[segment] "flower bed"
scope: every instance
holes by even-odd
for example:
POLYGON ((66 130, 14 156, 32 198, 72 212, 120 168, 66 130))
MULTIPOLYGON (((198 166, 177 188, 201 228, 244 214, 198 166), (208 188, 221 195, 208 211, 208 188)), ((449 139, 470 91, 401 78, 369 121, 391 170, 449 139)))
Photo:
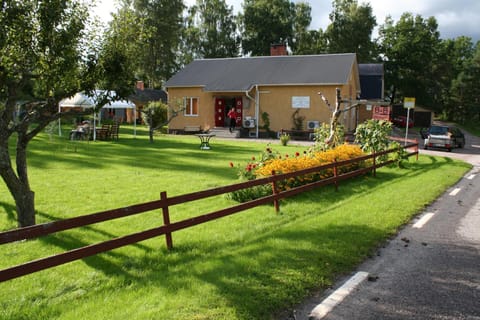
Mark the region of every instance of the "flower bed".
MULTIPOLYGON (((301 154, 297 152, 293 155, 282 155, 268 147, 258 162, 253 156, 251 161, 244 166, 239 168, 239 177, 243 180, 250 180, 270 176, 276 174, 283 174, 320 166, 364 156, 365 154, 358 145, 348 144, 344 144, 335 148, 324 151, 317 151, 305 152, 301 154)), ((278 190, 285 190, 323 179, 333 176, 333 169, 329 168, 310 174, 298 176, 288 179, 277 184, 278 190)), ((271 193, 271 186, 261 186, 247 192, 235 193, 231 194, 232 199, 242 202, 254 199, 271 193)), ((360 167, 359 162, 338 167, 338 174, 355 170, 360 167)), ((234 167, 234 163, 230 163, 230 167, 234 167)))

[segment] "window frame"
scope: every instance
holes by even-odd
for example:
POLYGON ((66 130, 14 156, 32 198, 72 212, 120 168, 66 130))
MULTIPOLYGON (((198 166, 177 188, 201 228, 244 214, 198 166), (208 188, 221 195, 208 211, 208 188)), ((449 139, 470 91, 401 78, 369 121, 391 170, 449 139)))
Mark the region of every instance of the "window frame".
POLYGON ((199 97, 184 97, 184 116, 187 117, 198 117, 199 115, 199 97), (192 106, 194 106, 193 101, 196 100, 196 108, 196 113, 193 113, 193 112, 195 108, 192 106), (188 107, 187 105, 188 102, 188 107))

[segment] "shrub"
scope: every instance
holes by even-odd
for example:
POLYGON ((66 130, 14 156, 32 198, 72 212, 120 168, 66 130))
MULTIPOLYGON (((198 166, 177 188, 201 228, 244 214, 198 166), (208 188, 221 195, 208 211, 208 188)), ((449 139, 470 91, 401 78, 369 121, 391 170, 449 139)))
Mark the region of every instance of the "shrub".
POLYGON ((290 135, 287 133, 282 133, 280 137, 280 141, 283 146, 286 146, 290 140, 290 135))
POLYGON ((344 140, 345 135, 344 130, 344 125, 337 125, 333 139, 333 141, 331 144, 327 144, 326 141, 330 135, 330 125, 326 123, 322 123, 322 125, 315 129, 315 142, 313 148, 314 151, 325 151, 334 147, 342 144, 344 140))

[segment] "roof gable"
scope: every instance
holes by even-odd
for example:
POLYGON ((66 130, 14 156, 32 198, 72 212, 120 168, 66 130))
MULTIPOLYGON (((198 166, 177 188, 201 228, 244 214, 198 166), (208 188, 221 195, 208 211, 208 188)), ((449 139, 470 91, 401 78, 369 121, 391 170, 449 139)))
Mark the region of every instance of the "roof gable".
POLYGON ((196 60, 186 66, 166 82, 166 87, 202 87, 207 91, 225 92, 230 91, 246 91, 257 85, 315 85, 324 84, 339 85, 348 83, 349 77, 356 62, 356 54, 329 54, 325 55, 293 56, 277 56, 261 57, 214 59, 196 60))

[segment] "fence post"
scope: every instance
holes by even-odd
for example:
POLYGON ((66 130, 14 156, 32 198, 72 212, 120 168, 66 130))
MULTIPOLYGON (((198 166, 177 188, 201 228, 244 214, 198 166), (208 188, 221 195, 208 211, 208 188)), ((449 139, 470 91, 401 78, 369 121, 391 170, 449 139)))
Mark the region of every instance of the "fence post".
MULTIPOLYGON (((278 189, 275 181, 272 181, 272 191, 273 195, 277 195, 278 193, 278 189)), ((278 214, 280 210, 279 205, 279 200, 275 198, 274 201, 274 206, 276 214, 278 214)), ((272 171, 272 176, 275 176, 275 171, 272 171)))
MULTIPOLYGON (((170 224, 169 210, 168 206, 164 205, 162 207, 163 221, 165 226, 171 225, 170 224)), ((166 232, 168 233, 165 233, 167 250, 171 250, 173 248, 172 235, 170 232, 166 232)), ((167 198, 167 194, 165 190, 160 194, 161 200, 166 202, 167 198)))
POLYGON ((333 170, 335 181, 334 183, 335 187, 335 191, 338 191, 338 173, 337 160, 335 157, 334 162, 334 166, 333 170))
POLYGON ((416 148, 415 147, 416 153, 416 161, 418 161, 419 155, 418 141, 417 138, 415 138, 416 148))
POLYGON ((376 177, 376 153, 374 149, 373 152, 373 176, 376 177))

